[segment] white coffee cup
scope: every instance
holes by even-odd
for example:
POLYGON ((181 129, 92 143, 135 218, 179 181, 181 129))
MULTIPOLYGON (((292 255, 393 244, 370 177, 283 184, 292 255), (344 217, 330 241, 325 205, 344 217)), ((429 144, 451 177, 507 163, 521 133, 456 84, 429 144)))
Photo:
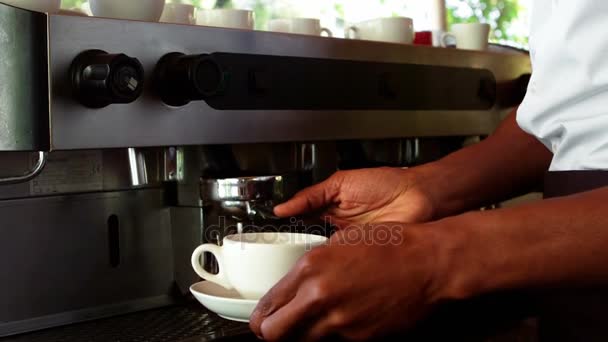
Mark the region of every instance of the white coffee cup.
POLYGON ((165 0, 89 0, 90 7, 91 11, 94 16, 110 18, 134 20, 156 22, 158 22, 164 10, 165 0))
POLYGON ((210 10, 199 10, 196 14, 196 25, 209 26, 231 28, 249 30, 253 30, 255 25, 254 18, 254 12, 249 10, 229 9, 214 9, 210 10))
POLYGON ((268 22, 268 31, 287 33, 309 35, 316 36, 320 36, 324 34, 329 37, 333 37, 333 33, 329 29, 322 27, 319 19, 309 18, 289 18, 285 19, 274 19, 268 22))
POLYGON ((0 0, 0 2, 11 5, 17 7, 29 10, 50 13, 55 13, 59 12, 61 4, 61 0, 0 0))
POLYGON ((432 33, 432 45, 435 47, 442 47, 455 46, 456 44, 456 39, 453 35, 449 34, 445 31, 441 30, 433 30, 432 33))
POLYGON ((452 25, 451 31, 443 34, 441 38, 441 43, 443 47, 449 46, 448 40, 452 40, 456 42, 456 47, 460 49, 475 50, 482 51, 487 50, 489 43, 489 34, 491 28, 489 24, 477 23, 463 23, 452 25))
POLYGON ((244 299, 259 299, 284 277, 301 257, 313 248, 323 245, 327 240, 325 236, 280 232, 271 233, 245 233, 226 236, 221 247, 214 244, 205 244, 200 246, 193 252, 191 261, 193 269, 201 278, 219 285, 227 289, 235 289, 244 299), (212 253, 216 259, 219 267, 219 272, 215 275, 206 271, 201 264, 201 256, 206 252, 212 253))
POLYGON ((391 17, 387 18, 380 18, 366 21, 346 27, 345 37, 351 39, 357 39, 388 42, 397 43, 412 44, 415 37, 415 33, 413 23, 413 19, 404 17, 391 17))
POLYGON ((164 8, 163 13, 160 19, 161 22, 169 23, 186 24, 195 24, 195 13, 196 9, 193 5, 174 3, 167 3, 164 8))

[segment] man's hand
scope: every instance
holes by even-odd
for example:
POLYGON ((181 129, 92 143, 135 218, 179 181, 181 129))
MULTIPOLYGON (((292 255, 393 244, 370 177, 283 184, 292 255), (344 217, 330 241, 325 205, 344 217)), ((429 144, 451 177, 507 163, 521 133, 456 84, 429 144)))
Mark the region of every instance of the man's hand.
POLYGON ((349 224, 359 224, 385 222, 420 223, 431 220, 433 215, 432 199, 424 190, 420 176, 413 170, 394 168, 379 168, 350 171, 344 171, 338 172, 325 181, 304 190, 295 195, 291 200, 275 208, 275 214, 280 217, 286 217, 299 215, 319 210, 324 210, 323 216, 330 218, 335 225, 342 226, 349 224))
POLYGON ((542 143, 519 128, 514 111, 509 117, 505 119, 495 133, 481 143, 470 146, 437 161, 408 169, 386 168, 339 172, 323 182, 302 191, 289 201, 275 208, 275 214, 280 217, 289 217, 320 210, 338 226, 385 222, 422 223, 455 215, 527 193, 535 188, 543 178, 552 158, 552 154, 542 143))
POLYGON ((402 225, 392 225, 385 224, 364 229, 354 228, 338 231, 330 240, 328 245, 314 249, 303 257, 286 277, 280 282, 262 299, 252 316, 250 326, 257 336, 268 341, 291 340, 295 337, 313 341, 328 337, 338 337, 350 340, 364 340, 402 332, 416 323, 427 314, 440 298, 440 277, 445 261, 437 248, 442 237, 420 226, 406 228, 402 225))
POLYGON ((291 333, 300 334, 311 340, 334 335, 356 340, 396 333, 411 327, 438 304, 465 300, 487 294, 522 289, 529 291, 559 290, 575 294, 608 288, 607 216, 608 186, 593 191, 496 210, 472 212, 420 225, 374 225, 366 229, 352 228, 339 231, 332 236, 328 245, 312 251, 301 259, 288 275, 262 299, 251 318, 251 327, 258 336, 271 341, 282 339, 291 333))

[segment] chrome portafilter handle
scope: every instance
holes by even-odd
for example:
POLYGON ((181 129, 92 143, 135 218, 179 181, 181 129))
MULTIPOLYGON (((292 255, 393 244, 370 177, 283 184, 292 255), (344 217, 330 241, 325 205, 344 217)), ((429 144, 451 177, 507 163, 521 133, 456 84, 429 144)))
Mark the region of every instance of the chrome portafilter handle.
POLYGON ((217 203, 227 213, 237 219, 253 221, 274 219, 278 219, 273 212, 274 206, 285 201, 294 195, 298 190, 298 179, 296 175, 284 174, 286 175, 280 175, 215 179, 201 179, 201 198, 204 203, 217 203))
POLYGON ((230 216, 238 221, 242 221, 246 220, 250 221, 269 220, 276 220, 280 219, 273 214, 273 205, 269 202, 260 203, 251 201, 217 201, 219 205, 225 213, 230 214, 230 216))

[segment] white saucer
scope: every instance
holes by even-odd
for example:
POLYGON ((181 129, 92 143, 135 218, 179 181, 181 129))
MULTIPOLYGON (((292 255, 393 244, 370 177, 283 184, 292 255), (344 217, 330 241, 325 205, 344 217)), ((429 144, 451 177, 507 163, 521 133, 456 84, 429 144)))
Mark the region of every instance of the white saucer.
POLYGON ((211 311, 226 319, 241 322, 248 323, 251 315, 258 303, 258 300, 252 300, 244 299, 234 290, 228 290, 214 283, 208 281, 204 281, 192 285, 189 290, 201 304, 211 311))

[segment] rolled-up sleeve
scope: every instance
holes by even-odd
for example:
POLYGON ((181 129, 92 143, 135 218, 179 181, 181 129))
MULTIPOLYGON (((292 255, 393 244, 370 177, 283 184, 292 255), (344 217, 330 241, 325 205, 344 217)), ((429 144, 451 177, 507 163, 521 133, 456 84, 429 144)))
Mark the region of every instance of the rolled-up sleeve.
POLYGON ((526 97, 519 109, 517 120, 522 129, 539 138, 555 154, 551 169, 555 171, 599 169, 608 171, 608 1, 598 0, 538 0, 534 2, 530 40, 533 74, 526 97))

